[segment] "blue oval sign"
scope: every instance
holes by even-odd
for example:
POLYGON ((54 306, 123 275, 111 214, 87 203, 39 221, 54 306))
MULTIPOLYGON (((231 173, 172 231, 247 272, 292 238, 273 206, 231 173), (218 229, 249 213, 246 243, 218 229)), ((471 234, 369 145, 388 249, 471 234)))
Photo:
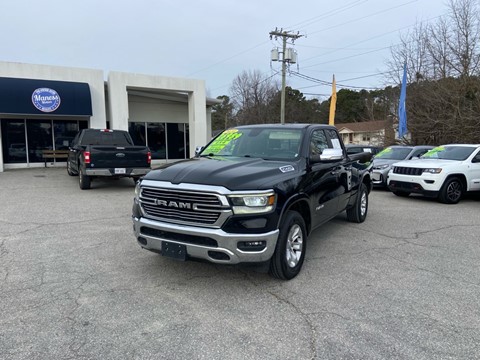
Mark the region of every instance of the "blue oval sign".
POLYGON ((56 91, 52 89, 48 88, 38 88, 33 92, 32 97, 32 102, 35 107, 39 110, 43 112, 52 112, 56 110, 60 105, 61 101, 60 97, 56 91))

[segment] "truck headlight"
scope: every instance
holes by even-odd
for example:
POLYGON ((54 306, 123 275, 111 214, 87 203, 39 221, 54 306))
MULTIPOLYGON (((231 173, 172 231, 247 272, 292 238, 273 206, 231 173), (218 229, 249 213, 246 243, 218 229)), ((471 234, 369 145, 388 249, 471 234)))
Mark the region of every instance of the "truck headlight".
POLYGON ((135 197, 137 200, 140 196, 140 186, 141 182, 140 180, 136 182, 135 191, 135 197))
POLYGON ((275 193, 271 192, 266 193, 230 195, 228 196, 232 205, 233 212, 236 214, 245 214, 264 213, 269 212, 273 210, 275 205, 276 199, 275 193))
POLYGON ((441 173, 442 169, 443 168, 426 168, 428 169, 423 169, 423 172, 434 174, 438 174, 441 173))

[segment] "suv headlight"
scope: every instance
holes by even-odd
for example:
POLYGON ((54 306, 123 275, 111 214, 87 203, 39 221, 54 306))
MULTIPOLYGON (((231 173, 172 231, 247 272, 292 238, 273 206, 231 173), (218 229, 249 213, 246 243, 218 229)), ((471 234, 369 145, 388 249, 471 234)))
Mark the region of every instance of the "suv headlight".
POLYGON ((442 169, 443 168, 426 168, 428 169, 423 169, 423 172, 434 174, 438 174, 441 173, 442 169))
POLYGON ((276 201, 276 196, 274 192, 267 192, 269 193, 241 194, 229 195, 228 197, 232 205, 233 212, 236 214, 243 214, 266 213, 271 211, 274 209, 276 201))
POLYGON ((383 170, 388 168, 391 166, 388 164, 382 164, 384 165, 375 166, 374 169, 383 170))

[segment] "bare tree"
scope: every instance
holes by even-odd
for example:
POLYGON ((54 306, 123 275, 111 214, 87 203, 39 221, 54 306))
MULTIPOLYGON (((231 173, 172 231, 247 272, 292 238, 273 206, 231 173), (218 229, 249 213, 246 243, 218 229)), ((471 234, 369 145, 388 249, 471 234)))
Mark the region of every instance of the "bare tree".
POLYGON ((389 62, 389 78, 399 84, 405 61, 408 68, 407 106, 408 128, 412 134, 412 143, 441 144, 451 142, 480 142, 480 77, 480 16, 477 0, 450 0, 449 5, 450 13, 436 22, 427 26, 418 23, 414 30, 401 38, 401 44, 391 49, 392 56, 389 62))
POLYGON ((269 104, 278 92, 278 84, 269 77, 256 70, 254 71, 244 71, 234 79, 230 90, 232 101, 236 114, 237 124, 263 123, 272 122, 272 116, 268 111, 269 104))
POLYGON ((422 23, 417 23, 413 30, 404 35, 400 35, 400 44, 392 47, 391 52, 391 59, 386 61, 389 69, 388 75, 388 79, 396 83, 400 83, 402 81, 403 71, 403 66, 406 62, 408 72, 407 77, 409 82, 419 81, 427 76, 429 63, 428 58, 428 39, 426 26, 422 23))
POLYGON ((451 36, 450 27, 444 18, 440 18, 437 23, 429 26, 427 32, 427 40, 428 53, 430 57, 429 66, 430 64, 429 79, 443 79, 451 76, 451 69, 450 64, 452 60, 449 50, 451 42, 451 36))
POLYGON ((449 63, 460 77, 479 75, 480 47, 480 23, 477 0, 450 0, 449 6, 451 11, 449 16, 452 25, 451 28, 452 34, 449 49, 452 55, 452 61, 449 63))

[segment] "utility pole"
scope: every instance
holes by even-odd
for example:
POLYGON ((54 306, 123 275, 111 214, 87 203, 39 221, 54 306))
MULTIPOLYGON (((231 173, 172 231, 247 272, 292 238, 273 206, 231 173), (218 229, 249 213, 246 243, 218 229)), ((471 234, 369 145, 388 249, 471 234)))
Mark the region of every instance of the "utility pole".
POLYGON ((274 38, 276 39, 280 37, 282 38, 282 59, 280 60, 278 58, 278 49, 276 54, 277 56, 276 60, 272 51, 272 61, 281 61, 282 63, 282 82, 281 97, 280 120, 281 124, 285 124, 285 97, 286 77, 286 73, 287 63, 296 63, 296 53, 291 49, 287 49, 287 39, 291 39, 292 43, 303 35, 293 34, 289 31, 285 31, 282 29, 278 30, 277 27, 275 30, 270 32, 270 39, 274 38))

